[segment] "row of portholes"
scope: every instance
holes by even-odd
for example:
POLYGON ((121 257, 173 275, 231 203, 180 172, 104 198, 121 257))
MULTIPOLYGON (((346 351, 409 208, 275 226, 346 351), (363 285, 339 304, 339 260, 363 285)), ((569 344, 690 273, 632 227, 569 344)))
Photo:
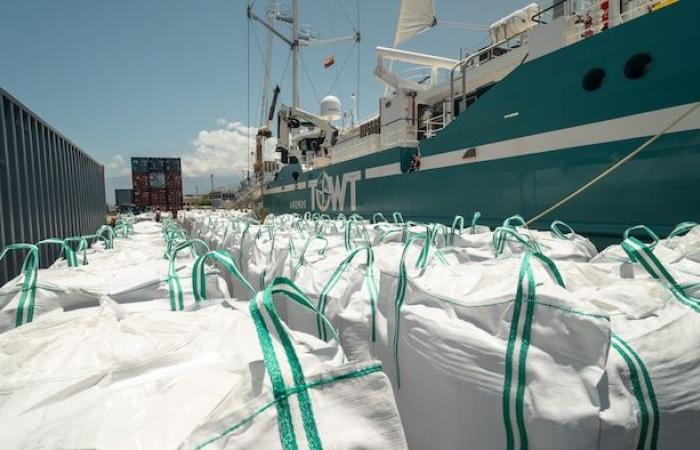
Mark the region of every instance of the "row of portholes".
MULTIPOLYGON (((636 80, 642 78, 651 69, 653 61, 651 56, 646 53, 639 53, 630 58, 625 65, 624 69, 624 73, 627 78, 631 80, 636 80)), ((586 73, 582 81, 582 85, 585 91, 593 92, 601 87, 606 76, 605 70, 601 68, 595 68, 586 73)))

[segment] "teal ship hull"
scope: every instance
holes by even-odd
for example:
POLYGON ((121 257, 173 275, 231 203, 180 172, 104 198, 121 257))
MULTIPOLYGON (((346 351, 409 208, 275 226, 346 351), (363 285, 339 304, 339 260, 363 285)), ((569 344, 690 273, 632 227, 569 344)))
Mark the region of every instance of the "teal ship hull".
POLYGON ((688 114, 700 101, 700 60, 692 49, 700 35, 694 21, 700 16, 700 3, 685 0, 523 64, 491 88, 434 137, 420 141, 421 167, 416 173, 408 171, 415 148, 393 148, 306 172, 297 164, 286 165, 265 191, 264 208, 274 214, 311 211, 332 215, 357 213, 368 218, 377 213, 401 212, 406 220, 451 223, 455 215, 470 216, 479 210, 482 224, 497 226, 507 217, 516 214, 532 218, 578 189, 683 117, 679 123, 618 169, 531 226, 546 229, 554 219, 563 220, 579 232, 599 241, 619 238, 625 229, 643 223, 661 234, 670 232, 679 221, 700 220, 700 202, 695 198, 700 181, 700 108, 688 114), (652 57, 644 75, 632 80, 625 69, 638 54, 652 57), (602 69, 604 76, 599 88, 591 91, 584 88, 583 78, 594 69, 602 69))

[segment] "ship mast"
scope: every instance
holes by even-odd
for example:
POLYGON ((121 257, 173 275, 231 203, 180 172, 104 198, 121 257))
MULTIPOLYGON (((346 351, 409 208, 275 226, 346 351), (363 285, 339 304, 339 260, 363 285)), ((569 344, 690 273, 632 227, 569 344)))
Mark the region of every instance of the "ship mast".
POLYGON ((291 47, 292 55, 292 105, 295 109, 299 107, 299 84, 298 86, 299 78, 299 7, 298 0, 292 0, 292 43, 291 47))
MULTIPOLYGON (((272 36, 276 37, 289 46, 291 54, 292 66, 291 70, 292 86, 292 107, 296 108, 300 108, 299 83, 300 79, 299 75, 300 53, 302 46, 316 46, 335 43, 346 42, 360 43, 360 34, 353 24, 354 33, 349 36, 338 37, 326 39, 319 39, 301 28, 299 20, 299 0, 291 0, 291 14, 278 11, 274 9, 274 3, 271 2, 273 11, 272 15, 265 20, 257 15, 253 10, 251 2, 248 4, 247 13, 249 19, 258 23, 264 27, 272 36), (286 35, 275 28, 275 22, 280 22, 288 24, 292 32, 286 35)), ((268 57, 268 62, 271 58, 271 50, 268 57)))

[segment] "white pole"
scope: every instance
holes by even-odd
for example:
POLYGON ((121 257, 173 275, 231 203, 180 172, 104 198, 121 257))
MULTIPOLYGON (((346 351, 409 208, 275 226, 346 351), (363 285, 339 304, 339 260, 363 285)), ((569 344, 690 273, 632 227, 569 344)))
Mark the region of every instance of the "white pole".
POLYGON ((352 105, 351 116, 351 126, 354 127, 357 123, 358 117, 357 113, 358 103, 358 98, 356 93, 353 93, 351 96, 353 107, 352 105))
POLYGON ((292 0, 292 51, 293 55, 292 64, 292 107, 299 108, 299 89, 298 85, 299 65, 299 47, 298 43, 299 39, 299 9, 298 0, 292 0))
MULTIPOLYGON (((357 57, 356 80, 355 105, 354 110, 354 121, 353 126, 356 124, 359 117, 359 110, 360 88, 360 75, 361 53, 361 42, 356 40, 357 50, 357 57)), ((357 33, 361 29, 360 22, 360 9, 359 0, 356 0, 356 19, 357 33)))

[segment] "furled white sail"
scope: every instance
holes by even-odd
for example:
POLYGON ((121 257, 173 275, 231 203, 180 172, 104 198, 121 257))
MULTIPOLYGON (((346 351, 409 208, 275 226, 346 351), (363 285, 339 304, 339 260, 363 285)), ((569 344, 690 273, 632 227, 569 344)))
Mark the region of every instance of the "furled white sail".
POLYGON ((394 44, 394 48, 400 43, 436 25, 437 21, 435 10, 434 0, 401 0, 400 4, 399 15, 394 44))
POLYGON ((533 3, 501 19, 490 26, 489 31, 494 44, 521 33, 537 25, 537 23, 531 19, 541 12, 538 3, 533 3))

